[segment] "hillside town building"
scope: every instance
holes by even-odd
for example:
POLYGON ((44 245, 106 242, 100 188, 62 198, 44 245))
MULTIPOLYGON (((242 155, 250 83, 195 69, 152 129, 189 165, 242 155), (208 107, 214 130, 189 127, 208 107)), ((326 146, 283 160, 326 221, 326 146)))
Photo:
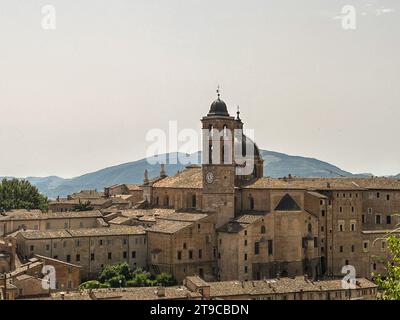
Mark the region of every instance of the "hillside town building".
MULTIPOLYGON (((275 284, 266 279, 297 278, 307 275, 307 279, 343 278, 342 268, 347 265, 354 266, 357 278, 371 278, 371 273, 384 273, 384 262, 388 257, 386 239, 388 232, 399 234, 395 229, 399 223, 400 201, 400 180, 385 178, 357 178, 353 177, 321 178, 284 177, 276 179, 263 176, 263 162, 257 145, 244 135, 239 140, 213 134, 214 130, 221 132, 244 129, 239 111, 235 118, 229 115, 226 104, 219 97, 212 104, 208 113, 201 120, 203 130, 210 130, 210 140, 205 143, 203 152, 207 160, 201 165, 191 165, 172 176, 166 176, 163 163, 158 177, 149 177, 146 170, 142 185, 123 184, 106 187, 104 193, 85 191, 52 202, 48 213, 19 210, 0 214, 0 234, 5 239, 14 239, 14 255, 24 263, 38 255, 80 267, 80 278, 94 278, 105 265, 126 262, 132 267, 141 267, 155 274, 169 272, 181 283, 185 280, 186 286, 182 295, 170 295, 178 298, 199 297, 197 290, 191 291, 190 277, 199 277, 211 297, 219 298, 236 297, 263 299, 290 299, 311 298, 332 299, 344 294, 336 282, 331 295, 328 282, 308 283, 312 287, 308 293, 273 290, 275 284), (242 154, 253 159, 253 172, 243 174, 243 166, 235 162, 233 151, 243 141, 251 146, 251 154, 242 154), (98 210, 74 212, 75 205, 89 201, 98 210), (222 161, 213 162, 216 153, 222 161), (223 143, 212 144, 219 139, 223 143), (225 141, 231 144, 228 149, 225 141)), ((12 250, 3 239, 0 243, 0 269, 4 272, 11 272, 16 268, 12 250)), ((361 297, 374 295, 377 288, 359 279, 361 297)), ((296 280, 275 280, 289 287, 296 280)), ((108 292, 99 291, 94 293, 99 299, 108 292)), ((146 294, 144 290, 139 293, 132 289, 132 297, 138 294, 146 294)), ((148 297, 154 296, 149 288, 148 297)))

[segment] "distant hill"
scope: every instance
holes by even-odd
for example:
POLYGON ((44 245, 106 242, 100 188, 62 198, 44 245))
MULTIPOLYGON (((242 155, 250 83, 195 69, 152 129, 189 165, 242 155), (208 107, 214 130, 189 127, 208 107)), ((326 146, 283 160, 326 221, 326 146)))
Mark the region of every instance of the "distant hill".
MULTIPOLYGON (((26 179, 38 188, 40 192, 51 198, 55 198, 59 196, 63 197, 69 194, 85 189, 94 189, 101 190, 106 186, 121 183, 141 183, 143 180, 144 169, 148 169, 150 178, 159 175, 159 164, 150 165, 147 158, 110 167, 70 179, 64 179, 56 176, 44 177, 27 177, 26 179)), ((259 150, 264 160, 264 175, 276 178, 286 176, 290 173, 294 176, 313 177, 361 176, 343 170, 331 164, 316 159, 298 156, 293 156, 276 152, 264 150, 259 150)), ((178 170, 182 170, 186 165, 178 163, 174 164, 166 164, 165 168, 168 175, 174 175, 178 170)), ((164 156, 168 159, 167 163, 175 163, 178 157, 183 157, 185 154, 171 153, 164 156)), ((201 163, 200 159, 201 153, 197 153, 190 155, 191 163, 201 163)), ((156 156, 148 159, 155 160, 156 156)))

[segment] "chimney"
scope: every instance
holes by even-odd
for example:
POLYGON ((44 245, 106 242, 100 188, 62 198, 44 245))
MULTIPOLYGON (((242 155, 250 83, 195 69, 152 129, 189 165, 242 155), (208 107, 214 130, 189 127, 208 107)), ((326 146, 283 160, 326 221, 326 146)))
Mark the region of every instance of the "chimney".
POLYGON ((149 182, 148 175, 148 171, 149 170, 145 169, 144 174, 144 184, 148 184, 149 182))
POLYGON ((166 176, 165 167, 165 166, 162 162, 160 165, 160 177, 164 177, 166 176))
POLYGON ((161 286, 157 288, 157 296, 160 297, 165 297, 165 287, 161 286))

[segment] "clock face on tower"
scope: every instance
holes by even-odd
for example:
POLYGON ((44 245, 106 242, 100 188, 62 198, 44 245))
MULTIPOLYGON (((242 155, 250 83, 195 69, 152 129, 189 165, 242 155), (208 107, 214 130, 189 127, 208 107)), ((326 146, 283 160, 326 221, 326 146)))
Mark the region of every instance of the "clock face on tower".
POLYGON ((207 183, 212 184, 214 181, 214 173, 210 171, 210 173, 209 171, 206 175, 206 179, 207 183))

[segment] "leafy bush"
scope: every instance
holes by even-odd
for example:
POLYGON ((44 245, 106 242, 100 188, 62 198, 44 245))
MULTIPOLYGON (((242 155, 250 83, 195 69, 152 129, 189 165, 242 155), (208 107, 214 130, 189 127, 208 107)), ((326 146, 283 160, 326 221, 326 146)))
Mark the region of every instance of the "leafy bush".
POLYGON ((92 280, 85 282, 80 285, 79 288, 80 289, 91 289, 106 288, 110 287, 109 284, 105 283, 102 283, 96 280, 92 280))
POLYGON ((155 281, 157 285, 166 286, 172 286, 176 285, 177 282, 171 274, 163 272, 163 273, 157 275, 155 279, 155 281))

